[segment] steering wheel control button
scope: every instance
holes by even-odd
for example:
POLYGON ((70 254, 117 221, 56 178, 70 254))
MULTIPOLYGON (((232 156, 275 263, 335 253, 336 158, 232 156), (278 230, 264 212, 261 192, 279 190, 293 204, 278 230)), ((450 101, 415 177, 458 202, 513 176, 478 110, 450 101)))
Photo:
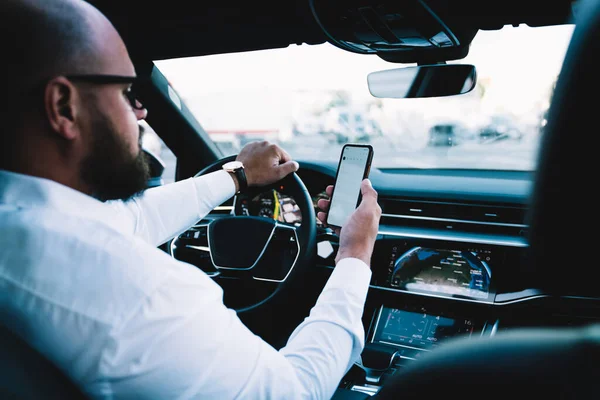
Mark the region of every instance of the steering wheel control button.
POLYGON ((185 245, 206 247, 208 246, 207 231, 207 226, 202 226, 200 227, 195 227, 183 233, 179 236, 179 240, 183 243, 180 244, 185 245))
POLYGON ((196 226, 181 234, 171 243, 170 250, 171 256, 177 259, 193 265, 200 269, 212 277, 219 275, 219 273, 213 264, 210 255, 210 250, 208 246, 207 233, 207 226, 196 226))

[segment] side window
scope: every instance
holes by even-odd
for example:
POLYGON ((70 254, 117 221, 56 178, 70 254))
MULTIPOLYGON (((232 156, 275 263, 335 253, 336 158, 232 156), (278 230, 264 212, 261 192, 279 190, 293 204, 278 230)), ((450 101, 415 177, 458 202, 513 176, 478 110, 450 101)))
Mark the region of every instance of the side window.
POLYGON ((139 122, 142 129, 143 129, 142 142, 142 148, 143 148, 157 156, 164 163, 165 167, 164 171, 162 175, 163 184, 171 183, 175 181, 176 163, 176 157, 170 149, 166 145, 150 125, 145 121, 143 120, 139 122))

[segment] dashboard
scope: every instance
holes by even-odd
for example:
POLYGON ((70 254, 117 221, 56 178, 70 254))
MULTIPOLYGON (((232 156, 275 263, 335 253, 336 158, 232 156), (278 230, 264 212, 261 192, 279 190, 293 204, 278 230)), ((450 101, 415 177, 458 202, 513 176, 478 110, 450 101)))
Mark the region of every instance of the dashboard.
MULTIPOLYGON (((442 309, 450 305, 449 301, 456 300, 471 304, 502 305, 543 297, 543 293, 530 288, 531 279, 535 279, 526 268, 527 231, 526 214, 533 178, 532 173, 519 171, 401 170, 381 170, 373 168, 369 177, 379 194, 379 202, 383 211, 372 260, 372 277, 370 293, 387 293, 394 302, 406 295, 420 299, 435 298, 442 309)), ((237 196, 232 206, 234 214, 256 216, 273 219, 283 224, 302 225, 302 214, 295 199, 289 194, 283 185, 250 195, 237 196)), ((324 188, 334 183, 337 164, 331 163, 302 162, 298 173, 310 194, 316 211, 318 199, 327 198, 324 188)), ((324 269, 326 276, 333 267, 339 239, 332 231, 317 221, 317 236, 318 256, 316 262, 317 270, 324 269)))
MULTIPOLYGON (((299 226, 302 222, 302 214, 296 201, 291 195, 284 193, 285 187, 281 186, 279 190, 273 189, 266 190, 258 194, 248 195, 240 194, 236 199, 234 210, 235 215, 256 216, 270 218, 279 222, 299 226)), ((315 207, 315 215, 318 211, 318 199, 329 199, 324 190, 316 191, 310 191, 314 209, 315 207)), ((323 227, 322 222, 317 218, 316 222, 318 227, 323 227)))
MULTIPOLYGON (((382 235, 377 241, 373 256, 373 272, 371 286, 406 293, 414 293, 489 302, 493 302, 495 293, 491 269, 503 263, 506 250, 500 246, 418 238, 400 238, 390 235, 382 235)), ((235 210, 236 215, 258 216, 273 219, 282 223, 297 225, 302 224, 302 215, 294 198, 284 192, 285 188, 280 186, 280 190, 270 189, 257 194, 237 196, 235 210)), ((313 205, 316 211, 318 199, 328 197, 323 190, 312 190, 313 205)), ((336 247, 335 239, 330 237, 331 248, 336 247)), ((324 229, 319 220, 318 229, 324 229)))
MULTIPOLYGON (((380 377, 356 373, 356 369, 370 370, 365 365, 353 367, 342 381, 340 387, 374 394, 387 378, 418 358, 449 340, 461 337, 493 336, 496 332, 516 326, 573 325, 589 323, 590 319, 560 316, 558 310, 546 305, 548 296, 528 288, 531 278, 524 267, 527 244, 525 219, 532 179, 531 173, 506 171, 426 171, 418 170, 384 171, 373 169, 370 178, 379 194, 379 202, 383 210, 380 230, 371 261, 372 276, 363 319, 367 332, 364 359, 368 363, 370 351, 380 356, 382 351, 393 354, 389 366, 380 377)), ((302 220, 294 199, 285 193, 285 187, 278 191, 270 190, 250 198, 242 198, 235 213, 272 218, 284 223, 301 224, 302 220)), ((315 209, 320 198, 327 198, 324 189, 334 181, 336 164, 302 163, 298 173, 312 196, 315 209)), ((321 269, 325 280, 332 268, 340 239, 318 221, 318 246, 317 269, 321 269), (329 249, 324 254, 320 251, 322 247, 329 249)), ((316 294, 323 287, 315 285, 316 294)))
MULTIPOLYGON (((372 169, 370 178, 379 195, 378 201, 382 208, 382 216, 371 262, 372 275, 363 317, 366 334, 364 362, 368 364, 370 351, 379 357, 386 352, 393 354, 383 376, 371 376, 355 369, 365 369, 369 365, 353 366, 339 386, 374 394, 387 378, 433 349, 454 338, 492 336, 501 331, 515 327, 584 325, 592 321, 600 321, 600 299, 555 298, 530 287, 536 277, 527 270, 527 233, 526 214, 532 178, 528 172, 504 171, 412 170, 386 171, 372 169)), ((236 196, 233 206, 234 214, 270 218, 283 224, 302 225, 302 214, 296 201, 282 186, 249 195, 236 196)), ((312 306, 334 268, 340 238, 317 220, 317 254, 315 267, 309 271, 301 291, 307 299, 307 308, 312 306)), ((298 173, 310 194, 316 211, 319 198, 327 198, 325 188, 335 182, 336 164, 302 162, 298 173)))
MULTIPOLYGON (((379 194, 379 201, 383 211, 379 237, 375 245, 372 261, 372 288, 397 293, 405 293, 491 304, 497 300, 497 292, 517 291, 524 285, 519 266, 527 243, 521 233, 527 228, 523 222, 528 195, 526 183, 530 178, 526 173, 510 174, 505 171, 483 172, 474 180, 473 171, 463 172, 438 171, 439 176, 430 171, 421 171, 424 177, 411 170, 398 174, 374 169, 370 177, 379 194), (392 192, 389 180, 404 180, 404 186, 392 192), (396 202, 409 200, 407 210, 398 209, 396 202), (480 217, 474 214, 482 204, 489 205, 480 217), (448 214, 464 207, 464 215, 458 217, 448 214), (423 179, 430 179, 427 190, 420 191, 423 179), (452 196, 461 195, 462 201, 453 203, 452 196), (499 181, 507 181, 504 186, 505 194, 498 185, 499 181), (432 187, 439 187, 433 197, 429 191, 432 187), (403 215, 417 211, 419 215, 403 215), (497 220, 489 221, 491 216, 497 216, 497 220), (453 184, 448 188, 448 180, 453 184), (511 217, 510 221, 502 220, 511 217)), ((249 195, 240 195, 235 199, 234 214, 270 218, 285 224, 298 225, 302 224, 302 214, 294 198, 287 193, 284 186, 249 195)), ((326 197, 325 188, 334 182, 336 165, 303 163, 298 173, 311 195, 316 213, 318 200, 326 197)), ((318 245, 328 251, 319 253, 317 264, 326 268, 333 268, 338 237, 317 221, 318 245)))

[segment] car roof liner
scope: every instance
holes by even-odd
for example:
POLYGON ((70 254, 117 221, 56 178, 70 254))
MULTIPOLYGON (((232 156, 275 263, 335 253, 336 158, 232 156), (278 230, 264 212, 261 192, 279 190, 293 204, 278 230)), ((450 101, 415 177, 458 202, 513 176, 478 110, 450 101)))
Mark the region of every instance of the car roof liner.
MULTIPOLYGON (((320 44, 329 40, 315 19, 308 0, 250 2, 238 0, 223 2, 203 2, 200 7, 197 2, 182 0, 170 0, 167 7, 164 2, 149 2, 141 0, 129 0, 125 2, 116 2, 112 0, 90 0, 89 2, 97 7, 109 17, 125 40, 134 60, 155 60, 286 47, 292 44, 320 44)), ((454 30, 472 32, 478 29, 498 29, 507 24, 525 23, 531 26, 538 26, 568 23, 571 18, 571 1, 511 0, 488 2, 469 0, 457 0, 450 2, 439 0, 421 0, 454 30)), ((340 5, 357 4, 371 4, 375 1, 338 2, 340 5)))

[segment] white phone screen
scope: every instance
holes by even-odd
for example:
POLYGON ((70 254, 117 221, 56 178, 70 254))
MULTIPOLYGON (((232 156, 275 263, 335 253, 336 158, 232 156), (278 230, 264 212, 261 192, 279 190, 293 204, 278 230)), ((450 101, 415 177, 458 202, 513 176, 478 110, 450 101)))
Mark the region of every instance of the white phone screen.
POLYGON ((340 227, 344 226, 347 220, 352 213, 356 209, 360 193, 360 188, 369 158, 369 148, 347 146, 343 151, 331 202, 328 217, 328 223, 340 227))

